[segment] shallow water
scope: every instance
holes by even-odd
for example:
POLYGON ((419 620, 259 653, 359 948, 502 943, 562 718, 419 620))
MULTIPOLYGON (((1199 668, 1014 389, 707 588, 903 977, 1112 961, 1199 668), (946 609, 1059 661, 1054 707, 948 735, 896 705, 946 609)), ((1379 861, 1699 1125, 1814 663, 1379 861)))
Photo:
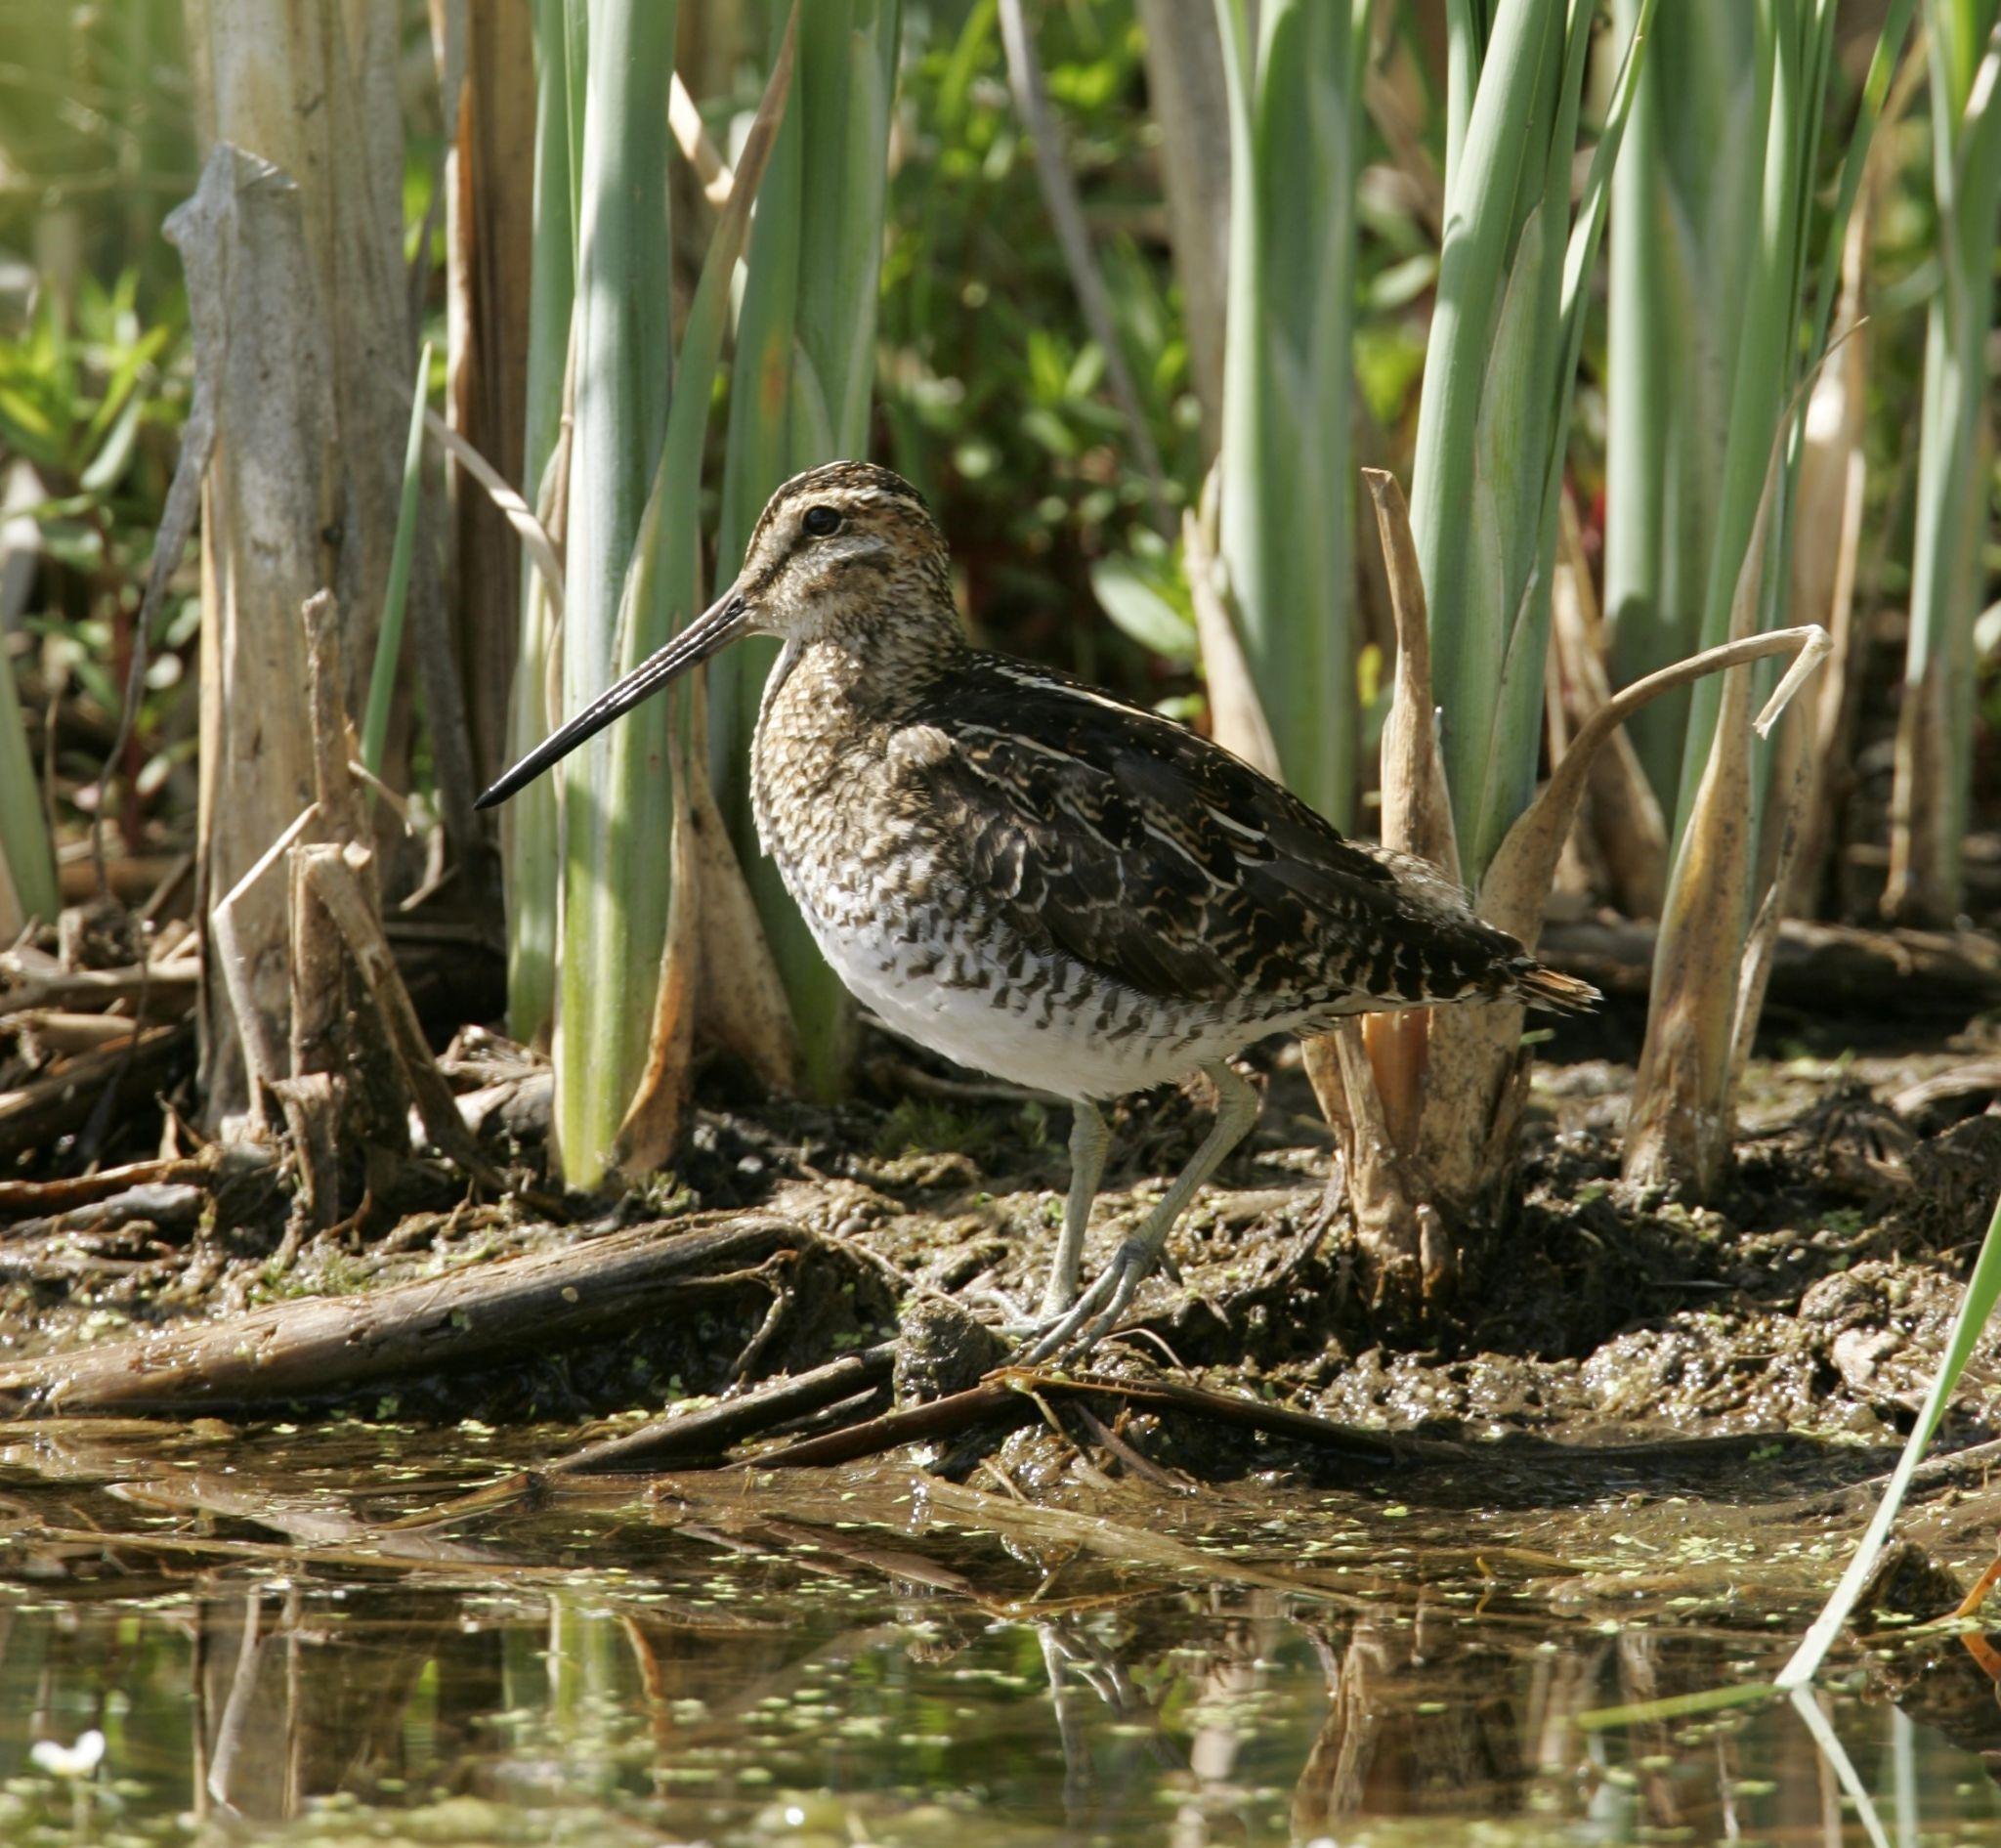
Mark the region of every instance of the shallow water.
POLYGON ((1101 1481, 1051 1513, 897 1470, 594 1484, 418 1526, 390 1526, 534 1451, 534 1439, 346 1426, 242 1435, 215 1426, 64 1424, 0 1435, 0 1838, 26 1841, 761 1843, 1385 1843, 1850 1842, 2001 1842, 2001 1722, 1992 1686, 1957 1638, 1880 1636, 1837 1661, 1825 1705, 1868 1804, 1853 1801, 1797 1712, 1777 1704, 1589 1730, 1580 1717, 1610 1706, 1761 1678, 1775 1670, 1838 1552, 1783 1482, 1755 1496, 1696 1498, 1630 1464, 1576 1469, 1574 1485, 1538 1509, 1498 1472, 1511 1508, 1463 1505, 1465 1485, 1393 1476, 1299 1492, 1248 1483, 1182 1496, 1101 1481), (37 1759, 96 1729, 106 1743, 95 1769, 37 1759))

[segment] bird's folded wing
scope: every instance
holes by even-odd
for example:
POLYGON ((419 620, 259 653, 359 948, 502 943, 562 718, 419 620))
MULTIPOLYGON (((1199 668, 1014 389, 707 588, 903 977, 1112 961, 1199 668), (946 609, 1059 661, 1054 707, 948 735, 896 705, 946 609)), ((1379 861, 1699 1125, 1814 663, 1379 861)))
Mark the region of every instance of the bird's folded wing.
POLYGON ((1452 994, 1501 940, 1463 910, 1411 890, 1377 852, 1347 840, 1297 798, 1233 756, 1170 720, 1056 675, 978 656, 938 697, 937 730, 951 747, 913 753, 910 775, 968 858, 964 876, 1019 933, 1129 987, 1164 1000, 1202 1004, 1249 994, 1313 1006, 1347 993, 1390 1000, 1452 994))

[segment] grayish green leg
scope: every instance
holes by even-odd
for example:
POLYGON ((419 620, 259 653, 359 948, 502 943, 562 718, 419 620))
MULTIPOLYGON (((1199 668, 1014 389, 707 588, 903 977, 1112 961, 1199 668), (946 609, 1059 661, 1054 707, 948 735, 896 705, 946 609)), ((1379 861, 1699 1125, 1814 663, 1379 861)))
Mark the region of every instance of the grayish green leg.
POLYGON ((1214 1125, 1187 1166, 1140 1226, 1121 1244, 1111 1264, 1083 1296, 1020 1354, 1021 1364, 1034 1364, 1074 1349, 1086 1352, 1118 1319, 1160 1258, 1170 1232, 1200 1189, 1254 1126, 1260 1103, 1255 1089, 1221 1059, 1201 1067, 1216 1086, 1218 1104, 1214 1125))
POLYGON ((1110 1143, 1110 1133, 1097 1107, 1088 1100, 1079 1100, 1074 1107, 1070 1140, 1071 1174, 1062 1231, 1042 1304, 1042 1314, 1045 1321, 1062 1315, 1077 1299, 1084 1246, 1091 1208, 1101 1181, 1110 1143))

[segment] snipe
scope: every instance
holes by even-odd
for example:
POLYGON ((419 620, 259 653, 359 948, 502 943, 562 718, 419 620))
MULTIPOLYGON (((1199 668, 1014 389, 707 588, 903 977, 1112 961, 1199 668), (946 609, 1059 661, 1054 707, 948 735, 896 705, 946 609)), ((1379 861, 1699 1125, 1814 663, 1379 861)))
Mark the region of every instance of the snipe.
POLYGON ((1257 1097, 1227 1057, 1273 1031, 1321 1032, 1346 1014, 1445 1002, 1505 999, 1567 1009, 1595 998, 1589 986, 1541 967, 1515 940, 1474 918, 1461 894, 1425 863, 1346 838, 1281 786, 1180 725, 1074 679, 968 646, 950 594, 948 547, 915 489, 882 467, 840 461, 801 474, 777 491, 751 537, 741 576, 702 617, 500 777, 480 802, 498 803, 650 694, 745 633, 775 634, 785 645, 766 686, 752 752, 752 796, 760 836, 823 951, 852 992, 895 1030, 966 1065, 1068 1099, 1074 1107, 1068 1207, 1030 1360, 1093 1341, 1122 1314, 1192 1197, 1253 1125, 1257 1097), (1078 1294, 1084 1237, 1110 1139, 1098 1103, 1205 1071, 1218 1093, 1215 1123, 1192 1160, 1088 1290, 1078 1294))

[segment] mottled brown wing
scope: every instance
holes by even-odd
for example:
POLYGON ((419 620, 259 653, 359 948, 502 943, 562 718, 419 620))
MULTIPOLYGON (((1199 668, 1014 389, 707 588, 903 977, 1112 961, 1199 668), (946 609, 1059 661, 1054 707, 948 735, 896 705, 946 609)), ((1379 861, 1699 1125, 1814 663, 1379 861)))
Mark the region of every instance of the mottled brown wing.
POLYGON ((950 739, 951 749, 914 756, 911 774, 968 855, 967 877, 1022 934, 1163 1001, 1216 1002, 1251 993, 1308 1006, 1443 999, 1500 983, 1501 966, 1521 961, 1520 946, 1437 896, 1443 882, 1403 880, 1388 857, 1348 840, 1273 781, 1179 725, 1061 676, 994 656, 976 656, 935 687, 919 719, 950 739))

